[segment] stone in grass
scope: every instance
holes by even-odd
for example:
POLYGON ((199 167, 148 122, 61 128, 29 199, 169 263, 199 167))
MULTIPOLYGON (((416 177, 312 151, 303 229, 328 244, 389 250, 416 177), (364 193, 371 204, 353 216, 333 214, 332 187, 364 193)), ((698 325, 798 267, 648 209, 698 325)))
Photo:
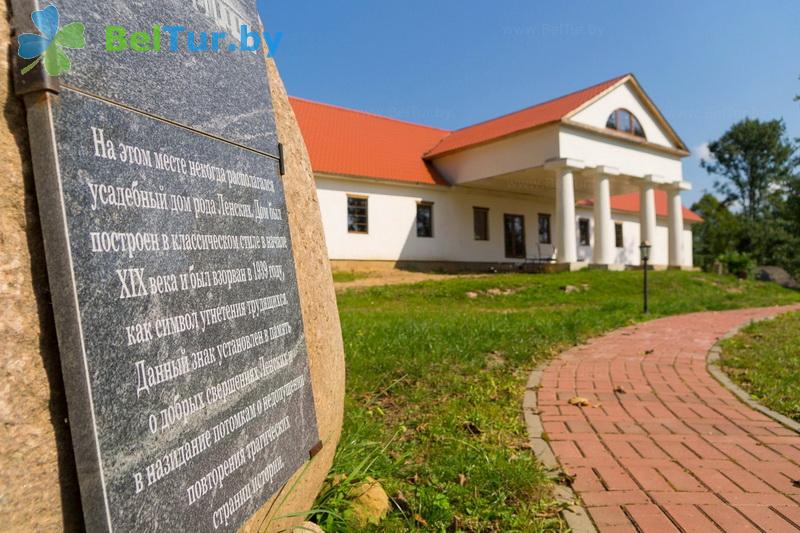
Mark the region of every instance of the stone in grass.
POLYGON ((590 290, 590 284, 581 284, 580 286, 568 285, 561 287, 561 290, 567 294, 578 293, 585 292, 590 290))
POLYGON ((305 522, 299 526, 295 527, 292 531, 292 533, 325 533, 323 529, 318 525, 312 522, 305 522))
POLYGON ((349 494, 351 501, 351 507, 352 515, 360 527, 365 527, 370 524, 377 526, 390 510, 390 504, 388 496, 379 482, 371 478, 367 478, 366 482, 352 489, 349 494))
POLYGON ((764 281, 773 282, 785 288, 797 290, 800 290, 800 284, 785 270, 783 268, 771 266, 763 266, 756 269, 755 274, 755 278, 760 281, 764 281))

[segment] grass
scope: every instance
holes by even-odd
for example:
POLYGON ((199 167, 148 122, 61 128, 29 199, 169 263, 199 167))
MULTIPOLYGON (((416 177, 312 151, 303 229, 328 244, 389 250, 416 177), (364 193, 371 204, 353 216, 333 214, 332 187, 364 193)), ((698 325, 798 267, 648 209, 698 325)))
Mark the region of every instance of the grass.
POLYGON ((339 283, 351 282, 370 277, 370 274, 365 272, 345 271, 333 271, 333 278, 334 282, 339 283))
POLYGON ((749 326, 737 335, 723 343, 722 366, 729 376, 760 403, 793 419, 800 422, 800 313, 791 313, 771 320, 759 322, 749 326))
MULTIPOLYGON (((346 291, 338 295, 346 352, 348 374, 344 431, 328 485, 317 503, 324 510, 313 517, 328 531, 554 531, 566 529, 551 495, 552 472, 544 471, 529 448, 520 408, 527 375, 537 364, 590 337, 641 320, 641 273, 587 271, 554 275, 501 275, 346 291), (368 475, 378 479, 392 498, 393 510, 379 525, 354 528, 347 493, 368 475), (568 285, 587 289, 569 293, 562 289, 568 285)), ((800 295, 775 285, 697 273, 657 272, 651 276, 651 318, 680 313, 800 302, 800 295)))

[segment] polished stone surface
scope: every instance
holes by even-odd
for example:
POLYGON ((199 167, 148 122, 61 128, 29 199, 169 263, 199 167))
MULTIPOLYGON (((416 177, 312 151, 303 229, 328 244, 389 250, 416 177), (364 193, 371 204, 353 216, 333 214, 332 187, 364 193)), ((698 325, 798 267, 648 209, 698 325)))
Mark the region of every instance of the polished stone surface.
POLYGON ((70 256, 53 257, 48 243, 48 264, 73 273, 77 315, 70 318, 70 305, 55 306, 60 325, 77 319, 80 337, 59 333, 68 392, 89 383, 94 427, 72 427, 77 448, 97 447, 101 465, 78 464, 82 485, 102 484, 104 500, 84 505, 90 524, 106 511, 112 528, 121 531, 234 531, 307 461, 318 437, 282 182, 276 161, 252 151, 65 89, 53 105, 60 197, 50 197, 39 204, 52 242, 55 225, 62 224, 70 256), (190 200, 172 203, 179 196, 190 200))
POLYGON ((254 0, 107 0, 102 2, 81 0, 52 0, 39 5, 55 4, 60 10, 62 25, 78 21, 85 23, 87 46, 82 50, 69 50, 73 71, 61 77, 63 84, 272 155, 277 155, 277 141, 263 54, 254 52, 228 52, 228 45, 239 43, 240 24, 247 24, 251 31, 261 31, 254 0), (124 26, 129 32, 149 32, 152 37, 154 24, 161 25, 161 52, 106 52, 106 27, 112 25, 124 26), (179 51, 171 52, 167 26, 183 26, 188 31, 207 32, 209 44, 211 32, 225 32, 228 36, 221 45, 219 53, 187 51, 185 32, 179 42, 179 51))

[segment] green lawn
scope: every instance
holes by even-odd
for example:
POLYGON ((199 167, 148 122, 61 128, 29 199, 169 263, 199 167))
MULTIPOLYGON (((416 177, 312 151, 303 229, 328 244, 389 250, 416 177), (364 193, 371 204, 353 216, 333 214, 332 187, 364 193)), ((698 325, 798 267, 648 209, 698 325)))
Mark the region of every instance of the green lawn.
MULTIPOLYGON (((326 511, 315 516, 327 532, 358 530, 343 523, 350 518, 346 493, 367 475, 379 480, 393 499, 393 511, 374 531, 522 531, 559 530, 565 528, 550 497, 549 473, 542 470, 528 446, 520 406, 528 373, 540 362, 592 336, 644 319, 641 313, 641 273, 583 272, 552 275, 501 275, 346 291, 338 295, 347 359, 347 394, 344 432, 331 475, 339 484, 322 493, 317 506, 326 511), (584 290, 568 293, 562 289, 569 284, 584 290)), ((800 301, 800 295, 769 284, 696 273, 660 272, 652 274, 651 317, 695 311, 782 304, 800 301)))
POLYGON ((767 321, 760 322, 747 327, 735 337, 723 342, 722 366, 729 376, 760 403, 793 419, 800 422, 800 313, 792 313, 767 321))

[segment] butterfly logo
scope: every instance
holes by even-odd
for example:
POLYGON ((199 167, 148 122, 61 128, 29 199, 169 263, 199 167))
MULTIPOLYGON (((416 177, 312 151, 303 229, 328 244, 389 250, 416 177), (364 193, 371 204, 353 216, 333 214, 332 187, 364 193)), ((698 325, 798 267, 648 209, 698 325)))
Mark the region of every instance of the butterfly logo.
POLYGON ((20 57, 34 61, 22 69, 22 75, 26 74, 39 64, 43 63, 44 69, 49 76, 56 77, 71 70, 71 61, 63 49, 82 49, 86 46, 85 37, 85 27, 83 23, 75 22, 60 28, 59 11, 54 5, 50 5, 44 9, 33 12, 31 16, 34 24, 41 34, 23 33, 18 38, 19 48, 18 53, 20 57))

